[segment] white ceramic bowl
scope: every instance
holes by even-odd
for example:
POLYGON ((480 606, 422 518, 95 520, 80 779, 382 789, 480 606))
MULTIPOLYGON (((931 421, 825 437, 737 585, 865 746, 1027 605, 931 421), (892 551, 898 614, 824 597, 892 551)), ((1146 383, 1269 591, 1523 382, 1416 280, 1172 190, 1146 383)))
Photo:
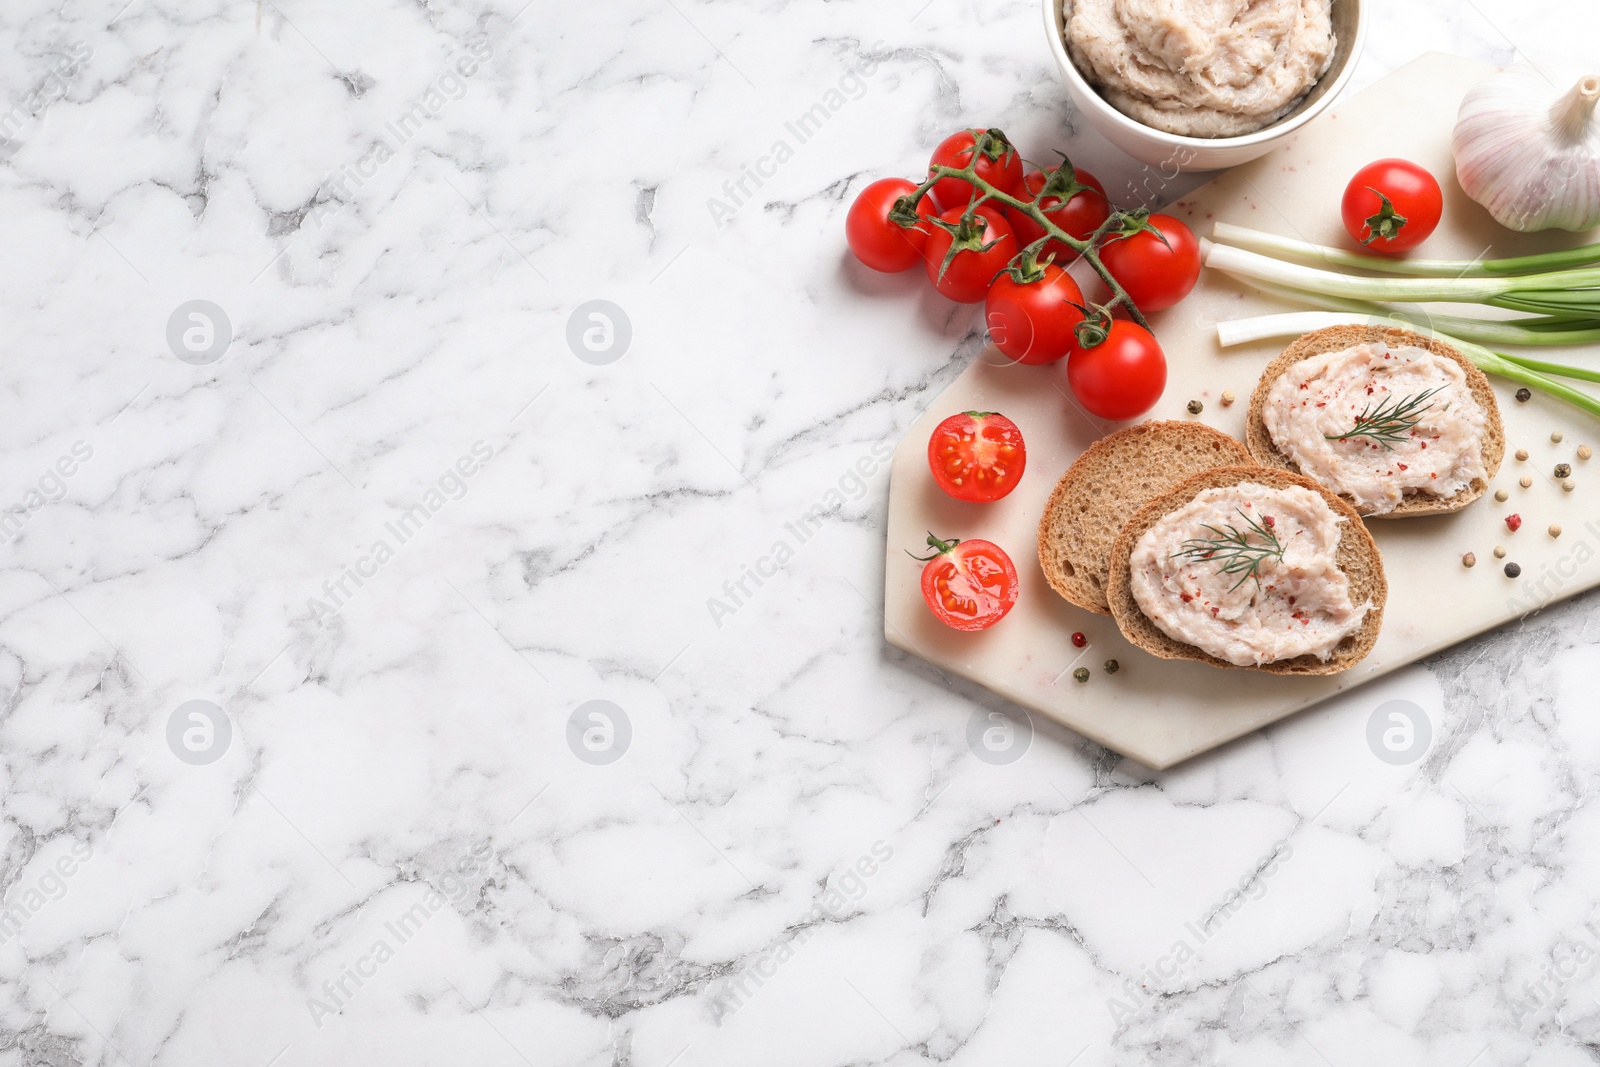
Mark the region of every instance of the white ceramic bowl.
POLYGON ((1333 0, 1332 11, 1337 47, 1333 63, 1309 94, 1287 115, 1271 125, 1253 133, 1232 137, 1204 138, 1180 136, 1149 127, 1124 114, 1105 101, 1077 69, 1064 46, 1062 23, 1063 0, 1042 0, 1043 12, 1049 44, 1074 103, 1100 133, 1127 154, 1146 164, 1181 171, 1206 171, 1234 166, 1262 156, 1331 106, 1351 79, 1365 38, 1366 20, 1362 17, 1361 0, 1333 0))

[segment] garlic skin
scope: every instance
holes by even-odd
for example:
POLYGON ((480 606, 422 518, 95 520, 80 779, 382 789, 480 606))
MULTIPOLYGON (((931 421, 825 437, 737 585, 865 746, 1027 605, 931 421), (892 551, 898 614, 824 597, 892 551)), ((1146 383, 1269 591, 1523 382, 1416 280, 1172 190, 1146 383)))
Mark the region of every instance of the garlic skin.
POLYGON ((1600 116, 1595 113, 1600 97, 1600 75, 1582 77, 1570 91, 1558 94, 1534 69, 1518 66, 1499 73, 1469 91, 1461 107, 1453 138, 1453 149, 1459 183, 1467 193, 1505 227, 1521 232, 1555 229, 1586 231, 1600 225, 1600 116))

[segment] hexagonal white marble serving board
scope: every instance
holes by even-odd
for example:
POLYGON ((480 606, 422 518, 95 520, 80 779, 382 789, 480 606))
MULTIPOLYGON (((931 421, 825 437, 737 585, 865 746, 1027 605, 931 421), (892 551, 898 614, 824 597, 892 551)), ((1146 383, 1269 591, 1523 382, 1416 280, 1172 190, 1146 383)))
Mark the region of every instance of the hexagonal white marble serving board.
MULTIPOLYGON (((1015 367, 990 348, 980 355, 910 428, 896 449, 890 478, 884 629, 889 642, 1156 769, 1166 768, 1490 628, 1600 583, 1600 459, 1576 460, 1580 442, 1600 447, 1600 423, 1551 398, 1517 403, 1508 382, 1494 380, 1508 432, 1508 452, 1527 448, 1527 463, 1508 455, 1493 487, 1510 491, 1507 504, 1487 496, 1458 515, 1370 524, 1385 559, 1390 592, 1382 633, 1370 656, 1348 672, 1323 678, 1294 678, 1160 660, 1128 644, 1110 619, 1067 604, 1048 587, 1037 562, 1036 523, 1055 481, 1086 446, 1112 428, 1083 413, 1069 398, 1063 367, 1015 367), (919 596, 920 567, 905 550, 920 551, 929 530, 943 537, 982 537, 998 543, 1013 557, 1021 576, 1021 599, 1006 619, 984 634, 960 634, 937 623, 919 596), (938 491, 926 466, 926 441, 940 419, 964 410, 999 410, 1019 423, 1028 445, 1027 471, 1017 490, 997 504, 969 506, 938 491), (1501 543, 1523 570, 1520 580, 1507 579, 1492 552, 1501 543), (1557 462, 1571 462, 1577 489, 1565 494, 1551 474, 1557 462), (1519 532, 1509 533, 1503 519, 1515 511, 1525 520, 1519 532), (1081 664, 1093 671, 1088 683, 1076 683, 1070 671, 1081 664), (1090 638, 1081 652, 1070 644, 1074 630, 1090 638), (1460 562, 1467 550, 1480 561, 1469 571, 1460 562), (1121 663, 1115 676, 1101 670, 1109 657, 1121 663), (1552 522, 1564 527, 1559 539, 1547 534, 1552 522)), ((1344 184, 1361 165, 1391 155, 1429 166, 1446 190, 1445 223, 1423 248, 1430 259, 1517 255, 1585 242, 1593 235, 1515 235, 1495 224, 1455 183, 1449 144, 1458 104, 1468 89, 1494 69, 1479 62, 1434 53, 1423 57, 1342 104, 1268 157, 1229 171, 1168 209, 1205 235, 1217 219, 1332 244, 1344 239, 1337 209, 1344 184)), ((1247 403, 1262 366, 1284 346, 1276 341, 1221 350, 1214 333, 1216 321, 1293 309, 1208 270, 1190 299, 1151 320, 1169 359, 1169 385, 1150 418, 1185 419, 1191 398, 1205 403, 1199 420, 1240 437, 1247 403), (1228 408, 1219 403, 1224 389, 1241 399, 1228 408)), ((1600 365, 1600 348, 1550 351, 1555 360, 1600 365)))

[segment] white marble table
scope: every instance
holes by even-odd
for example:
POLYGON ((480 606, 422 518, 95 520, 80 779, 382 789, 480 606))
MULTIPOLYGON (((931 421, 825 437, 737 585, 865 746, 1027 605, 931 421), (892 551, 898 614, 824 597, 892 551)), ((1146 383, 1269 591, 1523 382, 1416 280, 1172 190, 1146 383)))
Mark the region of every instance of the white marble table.
MULTIPOLYGON (((918 279, 868 277, 842 251, 845 204, 873 176, 915 172, 949 129, 993 121, 1037 153, 1057 144, 1123 194, 1141 179, 1064 102, 1032 2, 638 3, 131 0, 89 5, 14 0, 0 12, 4 219, 0 623, 0 887, 0 1065, 700 1065, 1290 1063, 1475 1065, 1588 1063, 1600 1026, 1597 604, 1583 597, 1160 776, 1042 722, 1020 760, 978 759, 967 737, 1000 702, 885 648, 879 635, 886 446, 980 346, 977 312, 933 298, 918 279), (1381 761, 1366 740, 1375 711, 1409 700, 1429 735, 1409 763, 1381 761), (621 308, 610 336, 586 317, 590 300, 621 308)), ((1357 88, 1430 48, 1507 62, 1518 46, 1592 53, 1600 16, 1580 0, 1380 0, 1357 88)))

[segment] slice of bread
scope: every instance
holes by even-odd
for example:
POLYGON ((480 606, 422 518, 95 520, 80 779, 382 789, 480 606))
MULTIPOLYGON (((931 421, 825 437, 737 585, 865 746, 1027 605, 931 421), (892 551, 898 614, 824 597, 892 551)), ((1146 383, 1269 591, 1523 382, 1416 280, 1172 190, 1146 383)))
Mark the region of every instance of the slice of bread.
POLYGON ((1302 336, 1266 367, 1251 399, 1246 421, 1246 444, 1255 463, 1300 472, 1296 464, 1277 449, 1263 419, 1262 412, 1270 385, 1293 365, 1310 357, 1382 340, 1392 347, 1414 346, 1453 360, 1464 369, 1468 386, 1488 417, 1482 455, 1487 478, 1479 479, 1453 497, 1442 499, 1419 491, 1407 490, 1402 502, 1394 509, 1372 518, 1402 518, 1455 512, 1483 496, 1500 466, 1505 452, 1505 433, 1494 391, 1484 373, 1452 346, 1423 334, 1395 327, 1354 325, 1325 328, 1302 336))
POLYGON ((1379 549, 1357 513, 1348 503, 1305 476, 1274 467, 1239 466, 1203 471, 1140 509, 1123 525, 1113 546, 1109 589, 1111 610, 1121 632, 1130 642, 1160 658, 1196 661, 1224 668, 1301 675, 1328 675, 1348 669, 1367 655, 1379 635, 1388 588, 1379 549), (1132 591, 1130 557, 1137 540, 1164 515, 1186 504, 1203 490, 1252 482, 1274 488, 1299 486, 1319 492, 1342 519, 1335 561, 1349 578, 1352 601, 1358 605, 1370 599, 1371 606, 1360 628, 1340 642, 1331 658, 1325 662, 1310 654, 1258 666, 1238 666, 1215 657, 1198 648, 1171 638, 1141 611, 1132 591))
POLYGON ((1083 452, 1059 480, 1044 510, 1037 535, 1040 566, 1053 589, 1069 602, 1101 614, 1112 614, 1106 594, 1113 542, 1125 517, 1197 472, 1220 466, 1248 464, 1251 460, 1245 447, 1231 436, 1196 422, 1151 421, 1107 435, 1083 452))

